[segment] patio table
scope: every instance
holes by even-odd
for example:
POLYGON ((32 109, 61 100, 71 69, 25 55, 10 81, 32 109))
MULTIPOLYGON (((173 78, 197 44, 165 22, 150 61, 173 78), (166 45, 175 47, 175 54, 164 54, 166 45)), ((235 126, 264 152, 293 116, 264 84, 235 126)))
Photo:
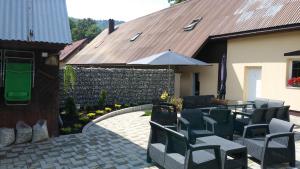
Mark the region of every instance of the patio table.
POLYGON ((247 162, 248 164, 247 157, 247 148, 244 146, 239 144, 225 139, 217 136, 206 136, 208 137, 203 137, 197 138, 197 143, 204 143, 211 144, 220 145, 221 155, 222 165, 222 169, 242 168, 245 169, 247 168, 247 162))
POLYGON ((247 101, 232 100, 228 100, 224 106, 229 107, 227 108, 233 107, 235 112, 236 112, 237 108, 242 108, 244 109, 248 106, 253 106, 254 104, 253 102, 247 101))

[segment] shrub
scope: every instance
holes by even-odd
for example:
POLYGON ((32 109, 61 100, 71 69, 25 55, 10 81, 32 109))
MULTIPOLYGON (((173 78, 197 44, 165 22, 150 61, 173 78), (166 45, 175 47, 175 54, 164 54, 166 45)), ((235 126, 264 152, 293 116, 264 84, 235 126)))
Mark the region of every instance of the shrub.
POLYGON ((105 112, 109 112, 113 110, 109 107, 105 107, 105 112))
POLYGON ((98 103, 100 108, 103 108, 105 106, 107 93, 105 90, 101 90, 99 96, 99 98, 98 103))
POLYGON ((95 118, 96 114, 94 113, 88 113, 87 116, 88 118, 93 119, 95 118))
POLYGON ((161 94, 160 98, 161 100, 166 101, 168 99, 169 95, 167 91, 165 91, 161 94))
POLYGON ((152 112, 151 110, 145 110, 147 111, 143 111, 146 112, 141 116, 151 116, 152 112))
POLYGON ((105 111, 103 110, 98 110, 94 113, 96 113, 96 115, 101 115, 105 114, 105 111))
POLYGON ((115 104, 114 107, 117 109, 119 109, 123 106, 119 104, 115 104))
POLYGON ((82 128, 83 125, 79 123, 76 123, 72 126, 74 126, 74 128, 78 129, 82 128))
POLYGON ((77 112, 75 102, 73 98, 72 97, 68 97, 65 102, 65 110, 68 115, 74 116, 78 115, 75 113, 77 112))
POLYGON ((91 120, 87 117, 85 116, 78 119, 83 123, 86 124, 91 120))
POLYGON ((131 106, 129 104, 125 104, 124 107, 126 108, 131 106))
POLYGON ((61 128, 60 130, 62 135, 63 134, 71 134, 72 132, 72 128, 70 127, 65 127, 67 128, 61 128))
POLYGON ((181 112, 183 103, 183 99, 180 98, 175 96, 171 96, 173 97, 170 97, 169 102, 170 103, 176 106, 177 111, 180 112, 181 112))
POLYGON ((85 113, 81 112, 77 114, 80 116, 83 116, 84 114, 85 113))
POLYGON ((72 66, 68 65, 67 65, 64 70, 64 79, 63 77, 64 83, 64 90, 66 94, 69 90, 70 90, 74 92, 73 90, 74 90, 77 79, 76 71, 75 70, 72 66))

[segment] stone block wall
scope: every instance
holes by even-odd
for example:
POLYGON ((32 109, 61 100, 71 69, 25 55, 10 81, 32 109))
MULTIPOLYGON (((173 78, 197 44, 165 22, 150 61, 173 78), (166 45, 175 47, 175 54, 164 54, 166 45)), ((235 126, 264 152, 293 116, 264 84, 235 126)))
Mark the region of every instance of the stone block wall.
MULTIPOLYGON (((82 105, 96 105, 99 98, 100 90, 107 90, 107 104, 111 105, 117 102, 124 104, 138 104, 151 103, 152 99, 159 97, 164 90, 168 90, 168 85, 170 82, 170 88, 169 90, 172 95, 174 92, 174 71, 165 69, 138 69, 116 68, 86 68, 80 67, 75 69, 77 76, 77 83, 75 89, 75 94, 69 93, 69 95, 74 95, 76 103, 82 105)), ((65 96, 63 88, 63 70, 61 70, 60 75, 60 102, 61 106, 64 104, 65 96)))

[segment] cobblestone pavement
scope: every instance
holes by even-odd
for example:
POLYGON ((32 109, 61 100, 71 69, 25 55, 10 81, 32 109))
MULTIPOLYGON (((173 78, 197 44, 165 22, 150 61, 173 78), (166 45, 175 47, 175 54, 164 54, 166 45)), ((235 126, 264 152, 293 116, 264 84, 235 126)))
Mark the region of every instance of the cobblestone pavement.
MULTIPOLYGON (((148 164, 146 161, 146 148, 149 135, 149 117, 142 116, 144 112, 134 112, 107 119, 92 126, 87 131, 87 133, 70 135, 51 139, 45 142, 32 144, 31 143, 25 144, 15 145, 5 148, 0 148, 0 169, 24 169, 29 168, 34 169, 38 168, 47 169, 61 169, 65 168, 80 169, 85 169, 89 168, 94 169, 138 169, 142 168, 153 169, 158 169, 154 164, 148 164)), ((300 141, 296 141, 297 153, 297 166, 300 167, 300 141)), ((249 159, 249 169, 257 169, 261 167, 258 164, 249 159)), ((272 168, 288 168, 286 164, 281 166, 275 166, 272 168)), ((300 117, 291 119, 299 121, 300 117)))

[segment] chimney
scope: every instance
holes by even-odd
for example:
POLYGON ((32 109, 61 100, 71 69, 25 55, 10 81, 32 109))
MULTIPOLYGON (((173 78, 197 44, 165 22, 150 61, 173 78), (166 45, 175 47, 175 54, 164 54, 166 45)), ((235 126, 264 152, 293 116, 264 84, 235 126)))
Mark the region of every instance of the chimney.
POLYGON ((108 34, 111 34, 115 29, 115 21, 113 19, 109 19, 108 22, 108 34))

